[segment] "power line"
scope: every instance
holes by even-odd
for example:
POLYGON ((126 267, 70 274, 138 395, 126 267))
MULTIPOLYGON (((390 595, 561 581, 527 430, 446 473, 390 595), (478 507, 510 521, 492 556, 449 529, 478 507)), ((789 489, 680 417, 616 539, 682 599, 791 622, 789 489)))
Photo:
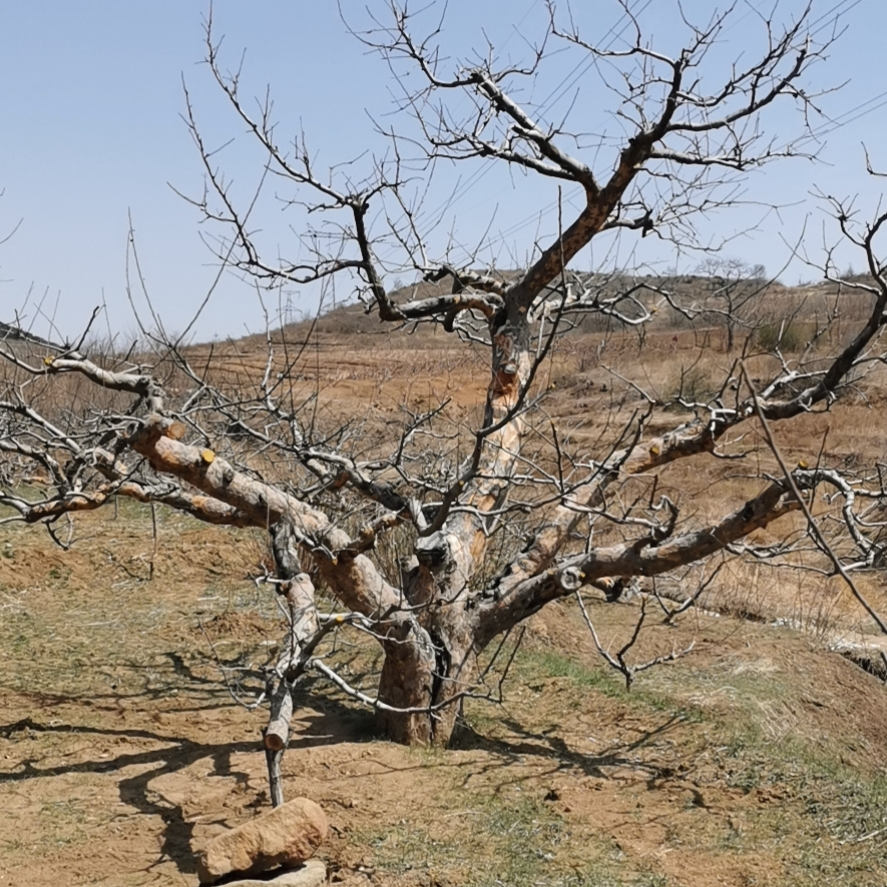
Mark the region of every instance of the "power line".
MULTIPOLYGON (((801 145, 831 133, 887 105, 887 90, 847 111, 805 136, 785 144, 783 148, 793 145, 801 145), (874 102, 880 103, 848 119, 842 119, 874 102)), ((809 33, 814 36, 827 28, 840 16, 846 15, 862 2, 862 0, 841 0, 811 23, 809 33)), ((496 245, 520 230, 552 214, 557 208, 558 202, 554 200, 546 206, 512 225, 486 242, 486 246, 490 247, 496 245)), ((734 21, 726 31, 738 24, 754 11, 760 10, 748 2, 751 9, 744 16, 734 21)), ((575 205, 570 199, 565 202, 575 205)))
MULTIPOLYGON (((474 173, 438 206, 432 211, 420 214, 420 218, 429 216, 434 217, 443 212, 446 208, 472 188, 493 168, 493 164, 487 163, 476 169, 474 173)), ((652 0, 646 0, 642 9, 634 13, 630 10, 626 10, 604 36, 604 40, 612 35, 612 39, 605 48, 611 47, 622 35, 628 26, 632 14, 640 14, 649 6, 652 0), (624 20, 626 24, 616 33, 616 29, 621 26, 624 20)), ((543 116, 549 108, 549 103, 553 95, 561 89, 568 79, 572 77, 580 67, 591 64, 594 60, 585 60, 578 62, 543 101, 536 113, 543 116)), ((491 195, 481 202, 485 202, 496 195, 491 195)), ((526 19, 525 15, 521 22, 526 19)))
MULTIPOLYGON (((887 105, 887 89, 877 95, 862 102, 833 119, 826 121, 806 135, 783 146, 801 145, 830 134, 874 112, 887 105)), ((534 113, 541 118, 598 60, 591 56, 577 62, 548 94, 534 113)), ((438 206, 432 211, 420 212, 418 219, 437 216, 475 187, 491 169, 493 164, 482 164, 438 206)), ((840 0, 808 24, 808 34, 815 36, 833 25, 841 17, 845 16, 860 4, 863 0, 840 0)), ((557 209, 557 199, 540 209, 510 225, 484 243, 485 249, 497 245, 529 225, 540 222, 557 209)), ((603 48, 608 50, 624 34, 632 17, 643 14, 653 0, 637 0, 644 5, 634 10, 627 10, 608 31, 604 37, 612 37, 603 48)), ((755 4, 747 0, 748 11, 732 20, 722 33, 727 33, 755 12, 759 14, 765 0, 755 4)), ((501 192, 488 195, 472 207, 461 211, 465 212, 487 203, 501 192)), ((525 21, 531 10, 531 6, 516 27, 525 21)), ((575 207, 575 199, 567 198, 564 202, 575 207)), ((466 249, 466 257, 471 256, 466 249)))

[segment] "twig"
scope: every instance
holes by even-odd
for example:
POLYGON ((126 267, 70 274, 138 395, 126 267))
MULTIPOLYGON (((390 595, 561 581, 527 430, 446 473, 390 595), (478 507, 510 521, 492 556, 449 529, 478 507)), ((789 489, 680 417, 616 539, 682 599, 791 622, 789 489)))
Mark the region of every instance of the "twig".
POLYGON ((824 553, 829 557, 837 574, 841 577, 857 600, 877 625, 883 634, 887 634, 887 625, 864 596, 846 570, 831 546, 827 541, 814 519, 805 499, 801 495, 794 478, 783 457, 762 410, 758 397, 744 362, 740 360, 740 369, 746 384, 750 390, 754 407, 769 447, 784 474, 785 478, 805 517, 810 532, 824 553))

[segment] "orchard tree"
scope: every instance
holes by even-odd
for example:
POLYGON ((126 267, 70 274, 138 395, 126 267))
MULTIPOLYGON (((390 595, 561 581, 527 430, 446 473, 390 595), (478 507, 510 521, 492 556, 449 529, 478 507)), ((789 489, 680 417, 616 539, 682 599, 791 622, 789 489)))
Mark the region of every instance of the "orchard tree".
MULTIPOLYGON (((771 108, 783 122, 796 114, 800 139, 816 110, 806 75, 828 47, 812 32, 809 6, 785 21, 759 16, 759 43, 735 51, 736 63, 721 65, 731 13, 712 13, 701 25, 684 21, 685 45, 674 53, 659 45, 621 3, 630 34, 622 49, 588 41, 549 4, 546 36, 525 66, 498 67, 494 50, 465 65, 446 56, 439 43, 446 21, 422 34, 405 7, 393 3, 373 29, 353 34, 390 65, 404 90, 397 100, 406 136, 392 130, 390 154, 372 162, 366 181, 356 181, 353 167, 322 174, 301 138, 284 148, 269 100, 256 106, 241 95, 240 73, 226 74, 211 23, 207 29, 207 65, 234 112, 261 150, 278 195, 325 221, 300 235, 297 258, 264 253, 253 234, 255 202, 240 206, 187 101, 186 119, 205 168, 206 188, 194 202, 216 234, 221 261, 269 289, 349 279, 369 313, 398 328, 431 323, 489 353, 489 380, 480 420, 466 439, 442 429, 444 407, 412 415, 388 452, 361 452, 352 428, 321 427, 297 375, 300 355, 270 334, 267 369, 252 393, 192 364, 181 341, 154 331, 152 352, 92 358, 82 342, 52 346, 7 340, 2 352, 9 366, 0 410, 0 443, 7 465, 33 463, 45 479, 45 491, 30 499, 7 477, 0 501, 26 522, 46 524, 125 496, 166 505, 211 523, 267 530, 277 566, 276 587, 287 603, 291 626, 269 683, 271 718, 264 742, 272 755, 286 747, 294 686, 310 670, 375 708, 380 728, 400 743, 447 745, 464 696, 479 692, 509 633, 552 601, 596 595, 614 601, 637 579, 667 574, 746 547, 747 535, 799 510, 810 518, 809 537, 852 584, 851 568, 873 563, 879 553, 854 509, 881 491, 824 465, 761 476, 747 501, 709 523, 682 514, 680 497, 659 494, 656 480, 668 462, 713 459, 731 433, 757 422, 764 427, 832 406, 852 373, 873 361, 887 308, 887 281, 873 244, 885 217, 857 231, 840 205, 837 214, 868 262, 873 282, 854 284, 869 301, 867 320, 828 357, 821 351, 769 362, 770 378, 750 377, 742 360, 733 364, 710 402, 684 404, 695 416, 680 422, 653 397, 595 450, 571 450, 540 412, 540 369, 564 331, 589 314, 642 330, 662 304, 690 312, 663 283, 636 276, 615 290, 605 274, 575 274, 570 263, 596 238, 609 233, 691 242, 694 216, 730 202, 720 194, 746 172, 796 155, 793 145, 765 134, 771 108), (577 212, 561 199, 559 228, 518 272, 436 256, 423 234, 416 178, 462 164, 499 164, 551 182, 552 193, 581 198, 577 212), (556 124, 516 98, 521 83, 536 76, 559 45, 584 54, 603 79, 614 116, 609 134, 590 146, 579 102, 556 124), (384 659, 376 690, 355 687, 316 653, 331 631, 361 630, 381 646, 384 659), (845 541, 835 547, 809 515, 806 497, 824 485, 844 502, 845 541), (42 407, 39 401, 67 376, 94 388, 89 410, 42 407), (376 548, 391 533, 407 541, 398 576, 383 570, 376 548), (320 587, 337 602, 337 612, 320 612, 315 601, 320 587), (526 533, 512 550, 499 542, 516 524, 526 533), (397 278, 417 281, 414 297, 390 285, 397 278), (641 478, 645 494, 620 495, 641 478), (725 75, 714 83, 707 66, 725 75)), ((629 679, 643 666, 624 653, 608 658, 629 679)))
POLYGON ((707 290, 704 297, 709 315, 722 321, 727 332, 727 351, 733 353, 737 329, 754 327, 754 310, 766 294, 769 284, 764 266, 759 264, 753 266, 740 259, 716 256, 710 256, 700 263, 696 272, 704 277, 703 284, 707 290))

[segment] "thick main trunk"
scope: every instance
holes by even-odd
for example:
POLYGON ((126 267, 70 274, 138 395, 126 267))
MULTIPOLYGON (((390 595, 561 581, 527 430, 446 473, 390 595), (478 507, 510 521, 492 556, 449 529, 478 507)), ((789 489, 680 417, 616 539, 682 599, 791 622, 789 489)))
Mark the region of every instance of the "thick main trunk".
POLYGON ((488 429, 463 504, 472 508, 451 514, 439 530, 417 540, 415 566, 403 575, 403 591, 415 614, 415 623, 421 630, 383 640, 386 654, 379 687, 380 702, 403 711, 378 710, 377 726, 393 740, 410 744, 448 745, 455 727, 464 694, 474 687, 477 676, 477 612, 470 607, 471 579, 484 556, 489 538, 483 513, 497 509, 505 500, 513 467, 520 450, 522 422, 518 407, 531 371, 527 312, 512 298, 510 308, 495 319, 491 327, 492 347, 492 370, 484 421, 488 429))
POLYGON ((434 736, 429 711, 432 705, 436 668, 435 654, 428 636, 421 629, 405 632, 398 632, 383 643, 385 656, 379 684, 378 698, 384 705, 401 711, 379 708, 376 713, 376 725, 378 730, 393 741, 409 745, 430 745, 434 736))
POLYGON ((388 705, 403 709, 423 709, 419 711, 393 711, 385 709, 377 709, 376 726, 380 733, 400 744, 446 747, 450 741, 462 708, 462 690, 476 674, 473 667, 459 669, 445 666, 442 673, 433 673, 434 688, 416 681, 416 673, 405 667, 402 657, 386 655, 379 686, 379 698, 388 705))
POLYGON ((455 726, 465 692, 472 689, 477 676, 475 612, 467 605, 471 594, 471 579, 486 550, 488 539, 483 513, 500 507, 507 493, 509 477, 520 448, 522 420, 519 414, 514 414, 530 372, 529 333, 525 311, 519 311, 516 304, 493 324, 492 373, 485 415, 485 427, 493 429, 484 441, 464 503, 473 509, 451 514, 439 531, 417 540, 415 566, 403 576, 403 592, 414 609, 421 632, 384 640, 386 654, 378 698, 388 706, 410 711, 378 710, 377 725, 394 740, 410 744, 448 745, 455 726))
POLYGON ((391 739, 405 744, 447 746, 461 710, 461 701, 464 691, 472 687, 477 673, 474 649, 474 625, 469 613, 462 606, 448 607, 431 608, 420 615, 423 628, 403 636, 386 640, 384 661, 379 687, 379 701, 402 711, 380 708, 377 712, 377 727, 391 739))

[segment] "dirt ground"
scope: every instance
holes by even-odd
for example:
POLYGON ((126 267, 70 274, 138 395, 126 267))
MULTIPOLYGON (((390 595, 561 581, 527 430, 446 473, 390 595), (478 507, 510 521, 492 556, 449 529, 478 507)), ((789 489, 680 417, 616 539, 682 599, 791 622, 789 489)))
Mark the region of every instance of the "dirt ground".
MULTIPOLYGON (((690 611, 673 627, 652 620, 636 658, 696 645, 690 655, 641 675, 630 693, 603 664, 574 605, 553 605, 532 619, 504 687, 502 703, 469 699, 451 750, 408 750, 377 738, 372 715, 321 684, 305 683, 284 771, 286 795, 314 798, 329 815, 332 835, 320 851, 334 883, 383 887, 526 887, 684 887, 887 883, 887 692, 882 682, 824 646, 837 635, 858 640, 861 620, 845 591, 809 575, 787 579, 738 561, 724 570, 714 591, 723 609, 756 621, 690 611)), ((270 808, 260 734, 268 713, 238 704, 255 702, 257 667, 272 660, 283 628, 271 592, 251 582, 267 552, 261 533, 210 528, 158 508, 158 539, 152 543, 150 514, 144 506, 127 502, 77 520, 75 547, 62 552, 39 528, 0 525, 0 885, 197 885, 195 854, 211 837, 270 808)), ((449 391, 457 419, 468 421, 482 396, 486 373, 460 351, 430 340, 413 352, 384 347, 367 333, 367 349, 344 360, 333 336, 314 360, 327 402, 346 415, 363 415, 369 429, 384 426, 404 406, 426 409, 449 391)), ((870 459, 883 451, 882 402, 872 391, 829 414, 805 416, 779 439, 789 458, 870 459)), ((577 340, 560 351, 548 377, 550 415, 578 417, 569 430, 572 443, 596 440, 595 420, 614 414, 613 388, 593 341, 577 340)), ((740 501, 745 489, 730 463, 710 460, 668 468, 659 489, 680 491, 682 507, 697 517, 740 501)), ((665 390, 680 376, 682 349, 693 362, 692 341, 670 334, 649 341, 641 360, 628 339, 608 345, 607 360, 638 383, 665 390)), ((635 623, 637 603, 591 606, 604 644, 622 644, 635 623)), ((336 652, 338 667, 356 683, 371 689, 379 663, 372 648, 344 643, 336 652)), ((874 572, 859 581, 884 612, 886 583, 874 572)), ((245 351, 240 372, 265 359, 245 351)), ((721 368, 715 355, 704 366, 714 376, 721 368)))
MULTIPOLYGON (((409 750, 376 738, 371 716, 322 686, 307 686, 284 767, 286 794, 314 798, 331 817, 331 837, 321 849, 335 883, 378 885, 702 885, 883 884, 887 875, 884 762, 887 752, 887 692, 879 680, 789 629, 693 613, 677 627, 654 626, 648 650, 697 642, 692 655, 641 676, 630 694, 604 669, 573 606, 565 603, 534 617, 500 704, 472 701, 450 751, 409 750)), ((0 884, 196 885, 194 854, 210 837, 268 808, 265 766, 258 739, 266 715, 234 704, 228 690, 247 693, 235 669, 266 657, 281 629, 269 595, 247 580, 262 550, 255 534, 202 528, 175 515, 163 515, 153 581, 147 581, 148 515, 133 507, 85 521, 82 543, 65 554, 27 528, 5 528, 0 564, 0 719, 0 884)), ((623 637, 637 614, 632 604, 593 607, 599 630, 610 641, 623 637)), ((352 674, 357 681, 374 666, 364 650, 353 650, 352 674)))

